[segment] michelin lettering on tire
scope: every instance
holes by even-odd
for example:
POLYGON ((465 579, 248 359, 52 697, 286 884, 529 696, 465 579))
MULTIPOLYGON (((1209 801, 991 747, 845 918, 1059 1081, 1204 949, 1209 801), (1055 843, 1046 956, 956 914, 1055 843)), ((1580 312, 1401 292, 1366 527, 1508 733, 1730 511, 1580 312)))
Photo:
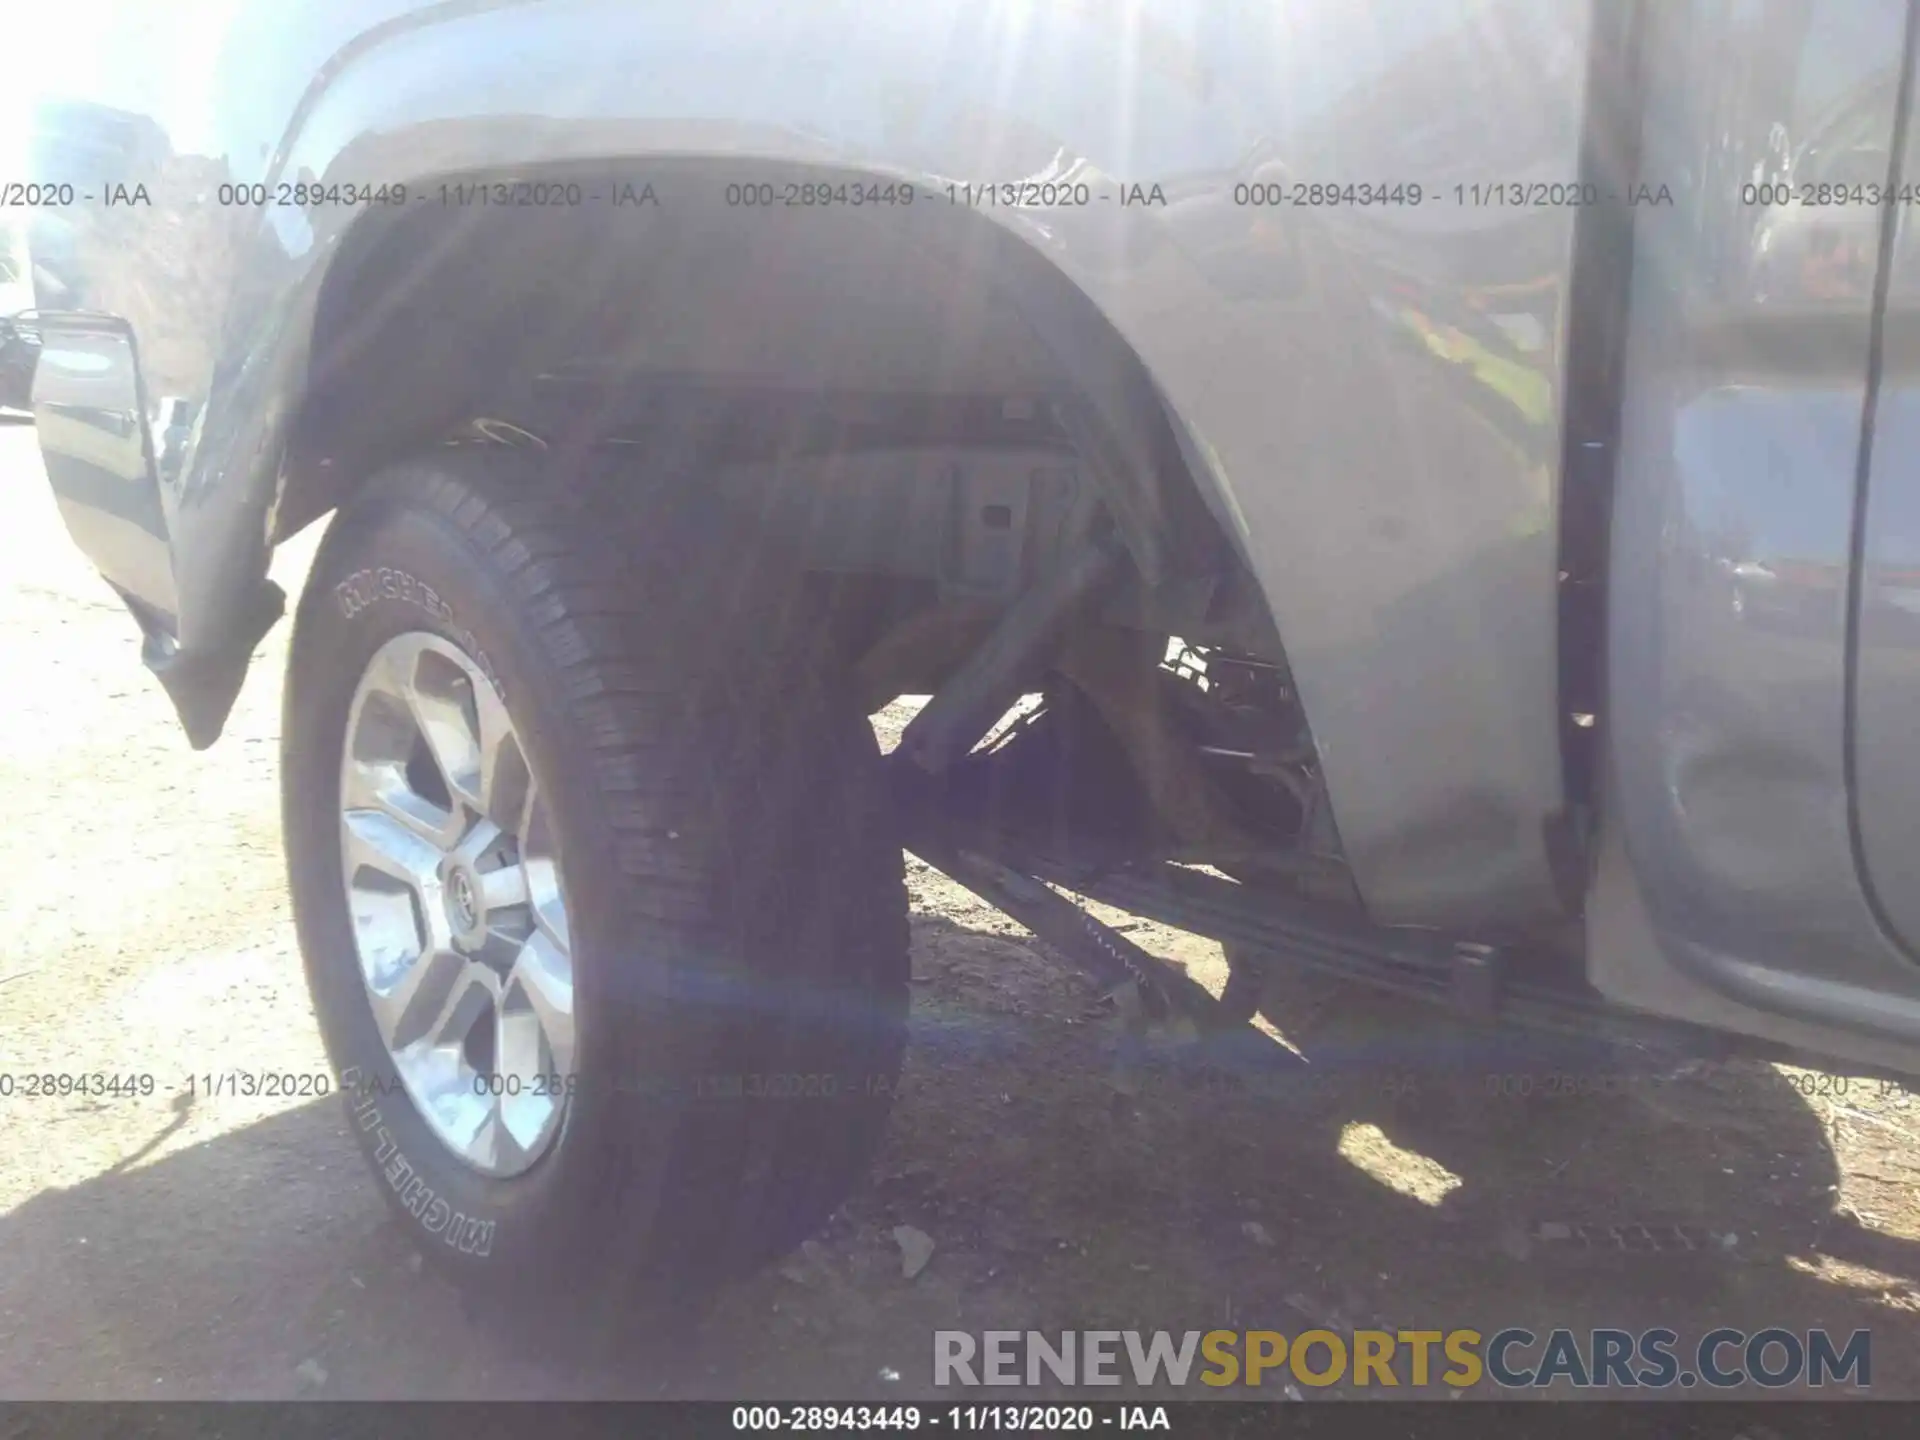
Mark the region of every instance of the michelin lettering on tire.
POLYGON ((375 1135, 375 1165, 410 1214, 430 1233, 457 1252, 483 1258, 492 1252, 496 1221, 468 1216, 451 1208, 420 1176, 398 1145, 358 1067, 348 1067, 341 1075, 343 1091, 351 1095, 350 1108, 360 1131, 375 1135))
POLYGON ((386 599, 416 606, 445 627, 449 634, 475 661, 494 689, 504 700, 504 693, 490 657, 471 632, 457 622, 452 608, 432 587, 407 571, 392 567, 383 566, 358 570, 334 586, 333 591, 344 618, 352 619, 377 600, 386 599))

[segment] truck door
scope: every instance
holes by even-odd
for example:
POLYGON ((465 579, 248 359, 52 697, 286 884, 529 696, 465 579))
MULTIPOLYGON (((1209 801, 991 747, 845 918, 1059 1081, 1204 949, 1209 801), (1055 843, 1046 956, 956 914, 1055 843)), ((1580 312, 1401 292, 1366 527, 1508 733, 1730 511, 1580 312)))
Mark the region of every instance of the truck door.
POLYGON ((1920 212, 1920 127, 1909 114, 1897 175, 1880 211, 1891 240, 1880 329, 1878 386, 1868 417, 1868 455, 1856 524, 1851 625, 1851 816, 1861 880, 1882 924, 1910 954, 1920 950, 1920 212))
POLYGON ((1920 967, 1898 938, 1920 928, 1920 402, 1920 206, 1899 203, 1920 178, 1910 131, 1914 16, 1908 0, 1681 0, 1646 5, 1640 172, 1649 185, 1671 185, 1676 204, 1637 208, 1609 563, 1605 797, 1600 868, 1588 909, 1590 979, 1615 1001, 1897 1069, 1920 1062, 1920 967))

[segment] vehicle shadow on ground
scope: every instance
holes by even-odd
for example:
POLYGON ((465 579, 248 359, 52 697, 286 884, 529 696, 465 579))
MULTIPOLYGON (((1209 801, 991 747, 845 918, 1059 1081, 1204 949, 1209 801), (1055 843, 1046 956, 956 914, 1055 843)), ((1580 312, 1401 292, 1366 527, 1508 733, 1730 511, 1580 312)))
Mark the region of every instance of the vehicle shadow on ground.
MULTIPOLYGON (((1686 1337, 1722 1325, 1875 1331, 1874 1394, 1920 1395, 1911 1353, 1920 1249, 1836 1217, 1834 1153, 1807 1100, 1768 1069, 1547 1099, 1488 1095, 1469 1058, 1466 1084, 1407 1047, 1400 1021, 1301 1083, 1225 1083, 1165 1064, 1116 1078, 1114 1028, 1088 986, 1033 941, 915 917, 915 1043, 895 1122, 871 1180, 802 1256, 726 1291, 706 1310, 602 1332, 588 1349, 529 1314, 476 1313, 418 1261, 363 1170, 338 1103, 324 1100, 33 1199, 0 1219, 0 1394, 12 1397, 805 1397, 932 1399, 933 1330, 1007 1328, 1333 1328, 1670 1327, 1686 1337), (1640 1255, 1583 1249, 1568 1238, 1585 1223, 1683 1227, 1736 1240, 1640 1255), (1845 1283, 1798 1266, 1862 1244, 1883 1278, 1845 1283), (919 1228, 937 1247, 924 1273, 904 1279, 892 1229, 919 1228)), ((156 1110, 155 1136, 181 1117, 156 1110)))

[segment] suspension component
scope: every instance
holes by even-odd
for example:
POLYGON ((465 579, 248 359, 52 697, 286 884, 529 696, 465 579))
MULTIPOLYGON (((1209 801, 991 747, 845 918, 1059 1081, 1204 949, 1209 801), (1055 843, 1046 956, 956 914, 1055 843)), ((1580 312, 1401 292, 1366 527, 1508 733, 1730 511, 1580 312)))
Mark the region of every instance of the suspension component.
POLYGON ((1106 536, 1088 541, 1042 582, 1021 595, 978 649, 923 707, 901 734, 900 751, 924 771, 937 774, 971 751, 1017 698, 1020 680, 1077 615, 1098 601, 1121 573, 1126 553, 1117 538, 1106 536))

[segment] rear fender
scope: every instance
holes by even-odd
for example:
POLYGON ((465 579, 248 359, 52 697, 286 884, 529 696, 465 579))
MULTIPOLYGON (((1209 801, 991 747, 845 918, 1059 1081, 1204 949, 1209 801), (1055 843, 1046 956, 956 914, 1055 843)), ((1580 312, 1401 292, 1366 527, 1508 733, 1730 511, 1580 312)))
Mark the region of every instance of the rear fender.
MULTIPOLYGON (((1110 503, 1148 571, 1178 571, 1184 540, 1168 541, 1162 454, 1170 433, 1192 464, 1183 476, 1249 563, 1275 620, 1319 745, 1332 808, 1362 893, 1379 919, 1409 923, 1541 919, 1560 908, 1545 834, 1563 808, 1555 630, 1563 324, 1574 223, 1571 209, 1483 209, 1451 203, 1455 184, 1505 177, 1577 180, 1588 8, 1489 0, 1437 0, 1390 28, 1342 0, 1246 9, 1185 0, 1135 7, 825 0, 779 7, 511 0, 353 0, 301 10, 243 0, 211 37, 200 27, 102 33, 103 74, 168 74, 181 105, 147 116, 106 90, 62 122, 111 135, 95 180, 148 184, 153 208, 110 233, 111 210, 76 206, 60 222, 93 233, 44 246, 57 307, 104 309, 130 319, 141 340, 141 386, 118 397, 122 409, 178 419, 149 472, 165 522, 173 592, 135 593, 170 637, 164 665, 243 655, 258 627, 291 427, 309 387, 315 317, 327 276, 367 206, 218 204, 222 185, 387 184, 578 165, 640 176, 655 163, 709 156, 910 181, 961 225, 1008 240, 1051 281, 1029 319, 1084 383, 1110 503), (1089 184, 1088 202, 1033 206, 993 186, 1024 180, 1089 184), (1378 186, 1380 205, 1294 206, 1295 185, 1378 186), (1442 204, 1406 204, 1409 184, 1442 204)), ((191 738, 207 743, 233 695, 212 693, 191 738)))

